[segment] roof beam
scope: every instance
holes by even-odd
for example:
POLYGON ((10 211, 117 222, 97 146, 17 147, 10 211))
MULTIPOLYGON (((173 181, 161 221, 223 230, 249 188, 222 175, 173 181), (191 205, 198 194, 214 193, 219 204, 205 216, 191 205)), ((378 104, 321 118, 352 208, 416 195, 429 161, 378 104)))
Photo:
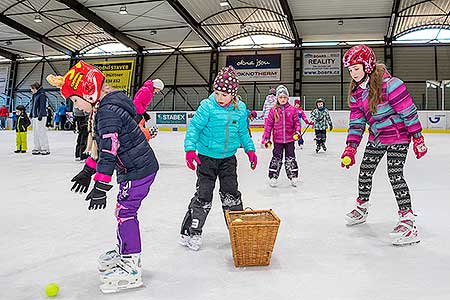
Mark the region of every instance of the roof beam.
POLYGON ((0 56, 2 56, 8 59, 13 60, 17 58, 17 55, 13 53, 2 48, 0 48, 0 56))
POLYGON ((110 35, 126 46, 131 48, 139 53, 143 52, 142 51, 143 47, 139 45, 133 40, 113 26, 108 22, 86 7, 82 4, 75 0, 56 0, 59 2, 64 4, 85 18, 90 22, 101 28, 110 35))
POLYGON ((68 55, 72 55, 73 51, 62 45, 56 42, 51 40, 43 35, 29 28, 2 14, 0 14, 0 22, 16 30, 45 45, 68 55))
POLYGON ((194 18, 178 0, 167 0, 167 1, 171 6, 188 24, 213 50, 217 50, 218 48, 218 43, 213 40, 208 34, 194 18))
POLYGON ((283 11, 287 18, 289 25, 294 36, 295 45, 298 46, 301 44, 301 40, 295 24, 293 16, 287 0, 280 0, 280 3, 282 7, 283 11))
POLYGON ((393 2, 392 11, 389 24, 388 29, 386 36, 386 39, 388 43, 392 42, 392 37, 393 39, 395 29, 399 16, 399 9, 401 0, 394 0, 393 2))

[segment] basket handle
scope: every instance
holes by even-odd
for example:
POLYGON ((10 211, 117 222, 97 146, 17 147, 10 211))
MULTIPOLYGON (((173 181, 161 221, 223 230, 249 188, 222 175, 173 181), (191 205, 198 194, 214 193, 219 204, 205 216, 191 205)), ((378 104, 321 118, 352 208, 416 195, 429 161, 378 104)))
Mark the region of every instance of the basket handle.
POLYGON ((248 210, 255 211, 250 207, 246 207, 244 210, 244 211, 248 210))

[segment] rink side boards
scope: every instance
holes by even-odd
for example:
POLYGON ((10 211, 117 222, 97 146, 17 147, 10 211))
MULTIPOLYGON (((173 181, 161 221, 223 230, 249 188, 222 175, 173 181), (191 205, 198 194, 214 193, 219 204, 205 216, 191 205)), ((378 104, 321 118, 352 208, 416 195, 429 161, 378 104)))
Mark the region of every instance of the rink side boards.
MULTIPOLYGON (((186 129, 195 112, 191 111, 182 111, 176 112, 172 111, 162 112, 164 111, 158 112, 150 111, 149 114, 151 118, 147 123, 148 126, 157 125, 160 131, 186 131, 186 129)), ((424 133, 450 133, 450 111, 420 111, 418 112, 424 133)), ((333 132, 347 132, 349 117, 349 111, 330 111, 331 118, 334 126, 333 132)), ((257 118, 251 122, 251 131, 263 131, 264 119, 263 121, 262 111, 257 111, 257 118)), ((313 132, 315 129, 308 128, 307 132, 313 132)), ((308 119, 310 119, 310 112, 306 112, 308 119)), ((302 120, 302 128, 305 128, 305 124, 302 120)))
MULTIPOLYGON (((147 122, 147 126, 157 125, 160 131, 186 131, 186 129, 195 112, 191 111, 149 111, 148 113, 152 118, 147 122)), ((450 133, 450 111, 420 111, 418 112, 424 133, 450 133)), ((347 132, 349 116, 349 111, 330 111, 331 118, 334 126, 333 132, 347 132)), ((257 118, 250 123, 251 129, 253 132, 263 131, 264 119, 263 121, 262 111, 257 111, 257 118)), ((11 129, 11 117, 7 121, 7 128, 11 129)), ((309 127, 306 132, 312 132, 315 130, 309 127)), ((302 128, 305 128, 305 123, 301 120, 302 128)), ((306 112, 308 119, 310 119, 310 112, 306 112)), ((27 129, 32 130, 31 126, 27 129)))

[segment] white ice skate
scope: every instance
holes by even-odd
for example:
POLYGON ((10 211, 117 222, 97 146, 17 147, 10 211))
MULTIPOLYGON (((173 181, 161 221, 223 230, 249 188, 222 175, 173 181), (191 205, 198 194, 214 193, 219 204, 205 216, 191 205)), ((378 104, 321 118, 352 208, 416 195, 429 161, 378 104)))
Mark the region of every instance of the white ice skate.
POLYGON ((271 187, 276 187, 277 185, 277 178, 273 177, 271 179, 270 177, 269 184, 271 187))
POLYGON ((420 242, 420 237, 419 239, 417 227, 415 223, 415 216, 411 210, 406 211, 399 211, 399 221, 390 234, 392 240, 392 244, 398 246, 408 245, 413 244, 420 242))
POLYGON ((191 235, 187 245, 187 247, 190 249, 194 251, 198 251, 200 248, 202 244, 202 239, 201 235, 191 235))
POLYGON ((116 244, 116 248, 108 251, 99 256, 98 261, 98 268, 99 272, 104 272, 113 267, 120 261, 120 256, 118 247, 116 244))
POLYGON ((350 212, 345 215, 346 221, 347 221, 347 225, 350 226, 358 224, 363 223, 366 221, 368 214, 368 208, 370 205, 368 201, 362 201, 358 200, 357 199, 355 208, 350 212))
POLYGON ((179 239, 178 243, 183 246, 187 246, 190 238, 190 236, 182 234, 181 233, 180 240, 179 239))
POLYGON ((124 290, 130 289, 137 288, 143 285, 142 278, 142 272, 141 265, 140 254, 131 254, 129 255, 121 255, 121 259, 115 266, 103 273, 101 279, 103 283, 100 287, 100 290, 104 293, 115 293, 124 290))
POLYGON ((299 179, 296 177, 292 177, 290 181, 292 186, 295 187, 299 186, 298 185, 299 179))
POLYGON ((185 235, 181 235, 179 242, 180 245, 187 247, 192 250, 194 251, 198 251, 200 248, 202 244, 202 240, 201 235, 193 235, 189 236, 185 235))

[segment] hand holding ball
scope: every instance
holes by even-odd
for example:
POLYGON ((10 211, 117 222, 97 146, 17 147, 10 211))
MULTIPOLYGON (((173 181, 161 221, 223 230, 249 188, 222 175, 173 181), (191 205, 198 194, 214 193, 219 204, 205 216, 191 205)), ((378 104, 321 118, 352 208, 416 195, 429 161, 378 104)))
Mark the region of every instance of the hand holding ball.
POLYGON ((346 166, 350 165, 351 161, 351 158, 349 156, 345 156, 342 160, 342 164, 345 166, 346 166))

